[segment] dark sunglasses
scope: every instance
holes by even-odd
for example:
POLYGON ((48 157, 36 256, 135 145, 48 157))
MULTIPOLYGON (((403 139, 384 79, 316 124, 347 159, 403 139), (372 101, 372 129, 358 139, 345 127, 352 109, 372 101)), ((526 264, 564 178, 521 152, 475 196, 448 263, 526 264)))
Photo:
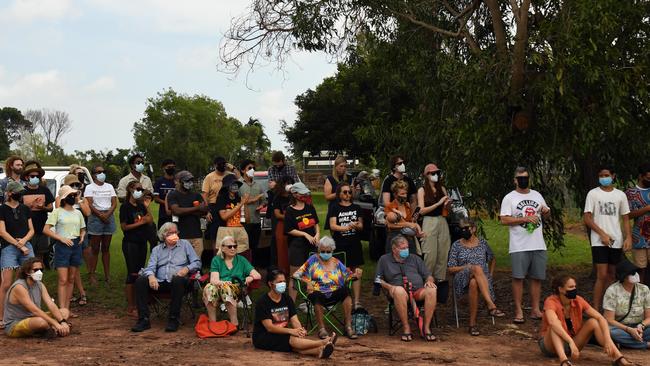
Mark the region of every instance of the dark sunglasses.
POLYGON ((33 268, 32 271, 35 272, 41 270, 42 272, 44 268, 42 267, 38 268, 33 268))
POLYGON ((224 248, 233 249, 237 248, 237 245, 222 245, 224 248))
POLYGON ((342 189, 341 194, 351 194, 351 191, 349 190, 343 190, 342 189))
POLYGON ((431 172, 427 172, 426 175, 430 175, 439 174, 439 171, 435 171, 431 172))
POLYGON ((329 253, 333 253, 333 252, 332 250, 326 251, 328 250, 321 250, 320 253, 327 253, 325 254, 329 253))
POLYGON ((144 191, 144 189, 140 187, 139 188, 135 188, 134 191, 136 191, 140 192, 144 191))
POLYGON ((95 175, 100 174, 106 172, 103 170, 98 170, 100 171, 95 171, 94 173, 95 175))
POLYGON ((70 185, 70 187, 78 189, 79 187, 80 189, 82 185, 79 183, 74 183, 70 185))
POLYGON ((137 161, 136 161, 133 163, 137 165, 138 164, 142 164, 145 162, 141 160, 137 161))
POLYGON ((27 177, 32 178, 40 178, 40 176, 38 175, 30 175, 27 177))

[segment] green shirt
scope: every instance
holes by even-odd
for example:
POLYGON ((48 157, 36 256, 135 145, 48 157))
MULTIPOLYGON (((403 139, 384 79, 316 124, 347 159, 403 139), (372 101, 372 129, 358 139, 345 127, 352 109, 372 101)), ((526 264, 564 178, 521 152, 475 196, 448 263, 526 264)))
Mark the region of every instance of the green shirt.
MULTIPOLYGON (((256 208, 266 200, 263 196, 260 200, 250 203, 245 206, 245 223, 256 224, 260 223, 260 213, 256 208)), ((253 181, 252 184, 245 182, 243 184, 240 188, 239 191, 240 196, 243 197, 246 193, 252 198, 264 193, 261 185, 259 182, 253 181)))
POLYGON ((237 278, 243 282, 254 268, 248 261, 247 259, 240 255, 235 256, 232 261, 232 268, 228 270, 224 259, 218 255, 212 259, 210 271, 213 272, 218 272, 220 281, 233 281, 233 278, 237 278))
POLYGON ((65 238, 70 239, 74 239, 80 237, 80 231, 86 227, 83 215, 79 210, 75 209, 68 211, 60 207, 50 213, 46 222, 46 225, 51 225, 54 229, 56 233, 65 238))
MULTIPOLYGON (((627 313, 631 294, 626 291, 620 282, 615 282, 605 292, 603 303, 603 309, 615 312, 615 318, 621 317, 627 313)), ((632 309, 626 318, 622 320, 623 324, 635 326, 639 323, 644 320, 644 311, 650 308, 650 289, 646 286, 642 284, 635 284, 635 296, 632 303, 632 309)))

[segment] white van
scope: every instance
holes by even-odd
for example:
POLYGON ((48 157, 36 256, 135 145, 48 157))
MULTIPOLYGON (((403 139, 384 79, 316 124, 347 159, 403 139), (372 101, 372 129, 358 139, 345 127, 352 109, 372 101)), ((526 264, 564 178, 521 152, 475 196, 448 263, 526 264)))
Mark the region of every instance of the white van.
MULTIPOLYGON (((60 188, 63 184, 65 176, 68 175, 70 168, 69 166, 43 166, 42 168, 45 172, 43 178, 46 182, 47 187, 55 197, 60 188)), ((92 177, 88 169, 84 167, 80 167, 84 170, 86 177, 86 181, 81 183, 86 185, 92 182, 92 177)), ((0 179, 5 177, 5 173, 0 173, 0 179)))

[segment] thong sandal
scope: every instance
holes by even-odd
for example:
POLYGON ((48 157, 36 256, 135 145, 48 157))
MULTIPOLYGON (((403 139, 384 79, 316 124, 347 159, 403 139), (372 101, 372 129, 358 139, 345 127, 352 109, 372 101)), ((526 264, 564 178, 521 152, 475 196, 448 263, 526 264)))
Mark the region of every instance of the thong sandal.
POLYGON ((318 333, 318 337, 321 339, 325 339, 330 335, 325 328, 320 328, 319 332, 318 333))
POLYGON ((560 364, 560 366, 573 366, 572 362, 568 359, 563 360, 560 364))
POLYGON ((319 358, 324 359, 325 359, 329 358, 332 354, 334 350, 334 345, 331 343, 327 343, 323 348, 320 355, 319 354, 319 358))
POLYGON ((401 341, 406 342, 411 342, 413 339, 413 337, 411 333, 403 333, 401 336, 401 341))
POLYGON ((525 323, 525 319, 522 317, 518 317, 520 318, 513 318, 513 323, 516 324, 523 324, 525 323))
POLYGON ((624 360, 629 363, 635 365, 637 364, 635 363, 631 363, 625 356, 621 356, 614 361, 613 360, 612 366, 618 366, 623 365, 622 362, 622 360, 624 360))
POLYGON ((434 334, 430 333, 426 333, 428 334, 425 334, 424 339, 428 342, 433 342, 437 340, 437 338, 434 334))
POLYGON ((480 332, 478 326, 470 326, 469 329, 469 334, 472 336, 479 336, 480 334, 480 332))
POLYGON ((86 295, 82 295, 78 300, 78 305, 83 306, 87 304, 88 303, 88 299, 86 295))
POLYGON ((505 313, 500 310, 496 307, 495 308, 489 309, 489 315, 500 318, 505 316, 505 313))

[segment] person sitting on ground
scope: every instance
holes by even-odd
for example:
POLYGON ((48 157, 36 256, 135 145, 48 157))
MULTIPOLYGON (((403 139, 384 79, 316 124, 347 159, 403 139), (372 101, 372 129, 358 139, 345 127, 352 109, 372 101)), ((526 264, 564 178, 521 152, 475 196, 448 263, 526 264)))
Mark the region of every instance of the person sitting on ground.
POLYGON ((383 255, 378 261, 375 278, 379 279, 382 287, 393 300, 397 314, 403 327, 401 341, 410 342, 413 338, 408 318, 409 294, 406 286, 411 285, 415 301, 424 301, 424 322, 422 331, 426 341, 435 341, 436 337, 432 333, 430 328, 437 301, 437 288, 435 284, 435 280, 420 257, 410 253, 408 240, 403 235, 396 235, 391 242, 391 252, 383 255), (404 283, 404 276, 409 283, 404 283))
POLYGON ((216 311, 218 303, 223 303, 228 313, 231 323, 238 326, 237 309, 237 304, 238 300, 242 300, 240 297, 242 289, 240 285, 248 286, 251 282, 262 279, 260 275, 245 257, 236 253, 238 245, 233 236, 226 236, 221 241, 219 250, 212 260, 210 271, 210 282, 204 289, 203 296, 210 321, 216 321, 216 311))
POLYGON ((495 296, 492 281, 492 275, 496 262, 494 255, 486 240, 476 236, 477 229, 475 222, 467 217, 460 220, 461 238, 452 244, 447 264, 449 273, 454 275, 453 285, 456 296, 460 297, 469 292, 469 310, 470 314, 469 325, 469 333, 473 336, 480 335, 477 323, 479 293, 486 303, 490 315, 496 317, 502 317, 506 315, 499 310, 494 302, 495 296))
POLYGON ((329 358, 333 352, 336 339, 336 333, 332 333, 329 337, 319 341, 307 339, 307 332, 300 322, 297 315, 293 300, 285 294, 287 286, 286 277, 281 270, 274 268, 268 268, 266 281, 270 291, 259 298, 256 304, 254 326, 252 337, 252 341, 255 348, 279 352, 295 352, 306 355, 316 356, 320 358, 329 358))
POLYGON ((552 293, 544 302, 544 308, 541 331, 541 337, 538 343, 542 354, 548 357, 558 357, 560 361, 560 366, 572 366, 569 357, 576 359, 580 356, 580 352, 593 336, 597 343, 603 347, 608 356, 614 360, 613 365, 633 365, 618 350, 611 337, 607 320, 578 294, 576 279, 569 275, 560 275, 552 280, 552 293), (586 320, 582 318, 588 316, 586 320))
POLYGON ((320 329, 318 334, 321 339, 327 338, 328 334, 324 322, 324 307, 330 306, 342 301, 346 336, 351 339, 359 338, 351 326, 352 299, 346 283, 350 280, 358 280, 362 274, 362 268, 357 268, 354 274, 339 260, 332 255, 337 246, 332 238, 325 236, 319 242, 317 248, 318 252, 310 257, 293 275, 294 279, 304 282, 306 286, 307 297, 314 306, 316 319, 320 329))
POLYGON ((409 187, 407 182, 402 180, 397 180, 392 184, 391 189, 395 198, 391 201, 385 204, 384 209, 386 216, 387 239, 385 252, 389 253, 391 250, 392 239, 398 235, 404 236, 407 240, 409 244, 409 251, 412 253, 418 253, 418 246, 415 237, 423 237, 424 233, 418 223, 413 221, 413 212, 408 202, 408 193, 409 187))
POLYGON ((5 306, 4 310, 5 334, 11 338, 27 337, 50 332, 49 335, 67 336, 71 330, 67 321, 69 314, 68 309, 59 309, 52 299, 42 281, 44 267, 42 259, 38 257, 34 257, 23 262, 18 272, 16 281, 10 287, 4 300, 5 306), (45 312, 40 308, 43 301, 50 312, 45 312))
POLYGON ((138 313, 138 320, 136 324, 131 330, 135 332, 141 332, 150 328, 149 311, 149 295, 151 290, 159 293, 164 292, 171 292, 171 300, 168 321, 165 332, 174 332, 178 330, 182 300, 189 283, 189 274, 195 272, 201 268, 201 262, 189 241, 183 239, 179 239, 177 226, 173 223, 164 223, 157 233, 161 242, 151 253, 147 267, 143 269, 135 284, 135 294, 138 313))
POLYGON ((604 316, 609 323, 611 337, 615 343, 623 347, 635 349, 650 349, 650 289, 640 282, 640 269, 625 258, 616 266, 616 276, 618 281, 608 287, 605 293, 603 302, 604 316))

